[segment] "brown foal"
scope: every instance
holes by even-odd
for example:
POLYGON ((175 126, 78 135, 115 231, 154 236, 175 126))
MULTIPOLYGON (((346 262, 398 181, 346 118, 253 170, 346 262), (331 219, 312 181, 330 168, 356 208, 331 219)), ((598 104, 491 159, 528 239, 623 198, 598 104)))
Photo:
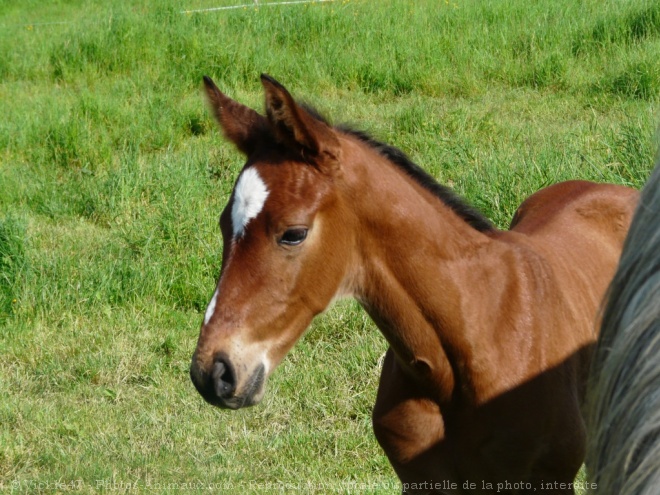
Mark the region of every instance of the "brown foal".
POLYGON ((360 132, 330 125, 313 111, 296 103, 285 88, 269 76, 261 76, 266 96, 266 117, 226 97, 208 77, 204 83, 211 107, 226 137, 248 157, 220 221, 224 245, 220 277, 205 316, 189 373, 202 396, 213 405, 234 409, 259 403, 264 394, 266 379, 315 317, 339 297, 356 297, 391 345, 385 358, 373 418, 374 431, 402 483, 404 493, 573 493, 572 483, 585 455, 585 429, 580 409, 600 302, 614 271, 639 193, 625 187, 573 181, 550 186, 532 195, 519 207, 509 231, 501 231, 447 188, 440 185, 395 148, 377 142, 360 132))

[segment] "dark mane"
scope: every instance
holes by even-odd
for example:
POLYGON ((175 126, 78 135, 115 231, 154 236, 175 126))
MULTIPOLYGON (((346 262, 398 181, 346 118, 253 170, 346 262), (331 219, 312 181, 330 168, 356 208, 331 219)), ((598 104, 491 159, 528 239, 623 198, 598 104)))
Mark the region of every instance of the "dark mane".
MULTIPOLYGON (((412 161, 404 152, 397 148, 373 139, 369 134, 346 125, 335 126, 339 131, 352 136, 358 139, 372 148, 391 162, 420 185, 437 197, 473 228, 481 232, 486 232, 494 230, 494 225, 480 212, 448 187, 439 183, 423 169, 412 161)), ((331 125, 327 119, 312 106, 306 103, 299 103, 310 115, 326 124, 331 125)))
POLYGON ((373 148, 399 168, 410 177, 441 200, 469 225, 481 232, 493 231, 494 226, 487 218, 448 187, 439 183, 423 169, 412 161, 406 154, 397 148, 375 140, 365 132, 356 130, 346 126, 339 126, 337 129, 358 139, 373 148))

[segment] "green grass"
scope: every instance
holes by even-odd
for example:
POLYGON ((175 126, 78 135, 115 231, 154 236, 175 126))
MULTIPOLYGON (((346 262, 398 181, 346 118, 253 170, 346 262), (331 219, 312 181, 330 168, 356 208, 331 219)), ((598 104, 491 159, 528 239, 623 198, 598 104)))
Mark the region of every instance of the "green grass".
POLYGON ((228 94, 259 109, 263 103, 258 74, 268 72, 335 121, 356 123, 379 138, 402 148, 443 183, 453 186, 504 228, 521 200, 542 186, 564 179, 581 178, 641 186, 652 169, 660 90, 660 3, 648 1, 459 2, 342 0, 325 4, 243 9, 183 15, 178 10, 233 4, 233 0, 181 2, 4 2, 0 4, 0 322, 0 491, 27 493, 66 491, 67 482, 87 493, 131 490, 168 494, 176 488, 202 493, 211 482, 223 493, 290 492, 293 485, 309 493, 398 493, 396 478, 371 434, 370 415, 379 374, 378 359, 387 347, 374 326, 354 302, 344 302, 318 319, 273 375, 263 404, 240 412, 219 411, 204 404, 188 380, 188 367, 203 313, 218 275, 221 249, 217 220, 243 159, 220 138, 200 96, 201 76, 209 73, 228 94))

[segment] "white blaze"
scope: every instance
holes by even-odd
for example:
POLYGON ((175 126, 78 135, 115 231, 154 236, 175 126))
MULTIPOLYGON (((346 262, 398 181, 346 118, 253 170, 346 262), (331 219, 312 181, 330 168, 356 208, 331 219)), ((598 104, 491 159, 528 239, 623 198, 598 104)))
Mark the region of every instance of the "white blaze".
POLYGON ((262 209, 269 193, 268 189, 256 170, 252 167, 244 170, 236 184, 234 191, 234 199, 231 212, 234 238, 240 237, 250 220, 256 217, 262 209))
POLYGON ((207 325, 211 318, 215 310, 216 303, 218 295, 218 290, 217 288, 207 308, 205 315, 204 321, 204 325, 207 325))
MULTIPOLYGON (((231 212, 234 239, 241 236, 250 220, 256 217, 261 211, 268 196, 269 192, 265 184, 257 172, 255 168, 247 168, 242 173, 238 180, 234 190, 234 199, 231 212)), ((218 296, 219 296, 217 288, 206 310, 204 320, 204 325, 208 324, 215 311, 218 296)))

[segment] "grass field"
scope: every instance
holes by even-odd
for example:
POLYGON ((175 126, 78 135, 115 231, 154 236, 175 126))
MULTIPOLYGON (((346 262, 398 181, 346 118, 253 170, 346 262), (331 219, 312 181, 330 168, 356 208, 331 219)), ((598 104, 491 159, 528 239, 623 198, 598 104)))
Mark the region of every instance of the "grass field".
POLYGON ((263 107, 259 73, 268 72, 336 122, 356 123, 382 140, 398 146, 441 181, 467 197, 503 228, 521 201, 540 187, 563 179, 580 178, 642 186, 652 167, 660 97, 660 3, 654 1, 559 0, 540 2, 345 0, 318 4, 250 7, 184 15, 179 10, 235 4, 237 0, 141 1, 0 1, 0 432, 0 491, 10 493, 176 493, 293 493, 399 493, 398 482, 371 433, 370 417, 385 341, 355 302, 345 301, 318 319, 273 375, 263 404, 247 410, 227 413, 207 406, 191 385, 187 370, 202 318, 219 270, 221 243, 217 222, 243 159, 220 138, 201 98, 201 76, 209 73, 226 93, 258 109, 263 107))

